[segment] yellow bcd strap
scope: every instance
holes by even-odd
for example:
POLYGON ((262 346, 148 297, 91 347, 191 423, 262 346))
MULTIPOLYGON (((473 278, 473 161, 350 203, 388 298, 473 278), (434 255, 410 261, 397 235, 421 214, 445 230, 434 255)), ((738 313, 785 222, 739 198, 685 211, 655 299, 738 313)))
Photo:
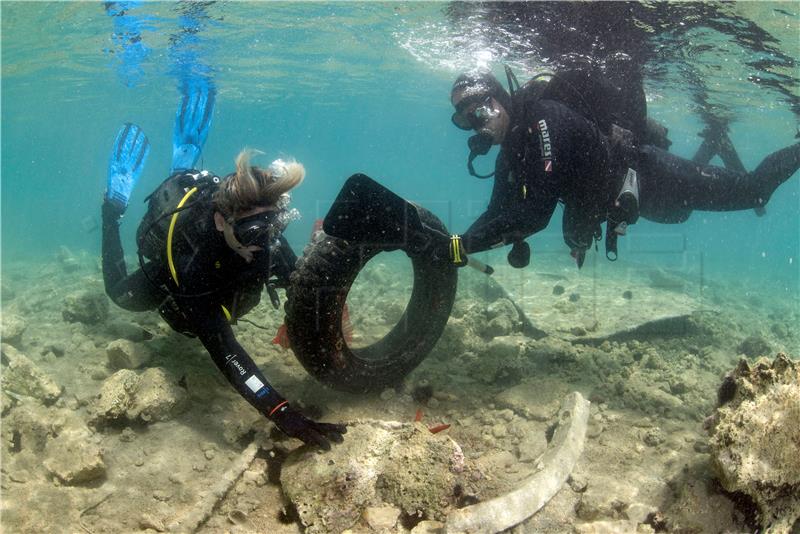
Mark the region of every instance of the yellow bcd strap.
POLYGON ((225 316, 227 321, 230 323, 232 322, 232 317, 228 309, 223 305, 221 305, 222 310, 225 316))
MULTIPOLYGON (((179 284, 177 274, 173 261, 172 248, 172 241, 174 229, 180 212, 178 210, 172 215, 167 235, 166 248, 168 264, 172 277, 177 287, 179 284)), ((182 208, 190 196, 194 194, 198 189, 194 187, 186 193, 178 204, 176 209, 182 208)))

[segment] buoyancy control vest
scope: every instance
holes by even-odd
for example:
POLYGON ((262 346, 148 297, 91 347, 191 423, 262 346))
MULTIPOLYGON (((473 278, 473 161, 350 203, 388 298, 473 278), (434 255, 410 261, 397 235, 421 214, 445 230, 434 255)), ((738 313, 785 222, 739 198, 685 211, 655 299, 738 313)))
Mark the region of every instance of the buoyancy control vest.
MULTIPOLYGON (((606 224, 606 257, 613 262, 617 257, 617 236, 626 234, 627 226, 635 223, 638 218, 638 181, 636 171, 632 168, 635 164, 638 139, 628 128, 639 131, 644 128, 646 111, 644 107, 634 106, 635 110, 616 109, 621 107, 614 86, 602 77, 601 73, 582 70, 576 70, 553 74, 545 74, 532 78, 512 94, 516 116, 525 117, 526 108, 543 99, 555 101, 565 105, 593 123, 607 139, 613 167, 618 169, 613 173, 618 181, 613 187, 618 193, 613 196, 605 214, 606 224), (616 123, 621 121, 624 127, 616 123)), ((569 217, 565 217, 564 235, 580 268, 586 250, 592 241, 599 240, 602 235, 599 222, 583 221, 587 227, 580 230, 580 245, 573 238, 572 232, 579 229, 566 227, 569 217)))
POLYGON ((166 179, 146 198, 148 209, 137 230, 137 243, 140 256, 156 262, 167 262, 171 264, 172 246, 173 235, 179 235, 182 227, 190 223, 192 218, 180 214, 201 204, 209 204, 221 181, 219 177, 205 170, 179 171, 166 179))

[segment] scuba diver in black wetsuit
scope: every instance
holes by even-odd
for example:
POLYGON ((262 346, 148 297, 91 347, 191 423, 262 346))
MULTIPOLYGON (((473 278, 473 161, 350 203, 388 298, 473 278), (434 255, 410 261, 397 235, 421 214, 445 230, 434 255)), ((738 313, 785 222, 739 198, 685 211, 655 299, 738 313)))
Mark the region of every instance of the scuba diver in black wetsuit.
MULTIPOLYGON (((640 216, 659 223, 678 223, 687 220, 693 210, 730 211, 764 207, 777 187, 793 175, 800 166, 800 144, 792 145, 767 156, 753 172, 706 165, 713 154, 698 154, 695 162, 669 154, 666 130, 647 118, 643 90, 615 85, 592 71, 575 70, 552 75, 549 81, 536 78, 509 94, 491 73, 483 71, 459 75, 450 93, 455 112, 451 118, 457 127, 478 132, 469 139, 470 154, 468 164, 471 174, 480 177, 471 165, 476 156, 486 154, 492 145, 501 145, 494 172, 494 189, 487 209, 462 236, 455 236, 435 254, 463 266, 466 254, 508 244, 514 245, 508 257, 510 265, 521 268, 529 263, 530 250, 523 239, 546 227, 559 201, 565 205, 562 226, 564 239, 580 268, 590 245, 601 238, 601 223, 606 222, 606 256, 616 260, 617 238, 640 216)), ((509 86, 513 88, 513 76, 508 69, 509 86)))
MULTIPOLYGON (((292 216, 287 208, 289 191, 301 182, 305 173, 302 164, 277 160, 267 169, 250 166, 250 151, 241 152, 236 161, 236 172, 222 179, 206 171, 191 170, 199 156, 210 114, 205 112, 192 115, 199 121, 206 121, 205 126, 186 135, 177 135, 173 159, 173 174, 149 197, 150 207, 137 232, 141 268, 128 276, 119 234, 119 223, 149 150, 149 142, 137 126, 127 123, 119 133, 112 152, 107 190, 102 209, 103 230, 102 259, 104 281, 107 294, 120 307, 133 311, 157 310, 173 329, 200 340, 217 366, 242 397, 289 436, 329 449, 329 441, 342 442, 345 425, 314 422, 294 408, 271 386, 234 335, 231 324, 258 304, 262 290, 272 276, 278 277, 277 284, 285 287, 297 259, 282 233, 292 216)), ((273 287, 268 286, 274 305, 277 297, 273 287)), ((184 103, 183 109, 191 108, 192 102, 184 103)))

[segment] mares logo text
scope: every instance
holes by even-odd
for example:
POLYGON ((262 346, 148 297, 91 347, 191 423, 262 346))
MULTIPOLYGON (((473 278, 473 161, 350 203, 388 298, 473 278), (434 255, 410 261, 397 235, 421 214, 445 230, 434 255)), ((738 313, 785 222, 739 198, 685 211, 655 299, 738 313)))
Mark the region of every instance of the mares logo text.
POLYGON ((552 172, 552 150, 549 130, 545 119, 540 119, 537 124, 539 129, 542 158, 544 159, 544 168, 545 172, 552 172))

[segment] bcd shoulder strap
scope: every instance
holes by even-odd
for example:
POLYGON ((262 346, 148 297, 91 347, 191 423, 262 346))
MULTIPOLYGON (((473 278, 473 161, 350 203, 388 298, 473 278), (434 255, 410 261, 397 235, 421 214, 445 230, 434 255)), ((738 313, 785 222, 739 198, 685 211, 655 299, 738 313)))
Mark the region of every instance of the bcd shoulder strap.
POLYGON ((145 200, 148 204, 148 209, 137 230, 137 243, 140 255, 153 261, 158 261, 168 258, 168 242, 171 234, 170 229, 174 230, 179 218, 180 213, 204 202, 208 202, 221 181, 219 177, 207 171, 181 171, 165 179, 145 200))

